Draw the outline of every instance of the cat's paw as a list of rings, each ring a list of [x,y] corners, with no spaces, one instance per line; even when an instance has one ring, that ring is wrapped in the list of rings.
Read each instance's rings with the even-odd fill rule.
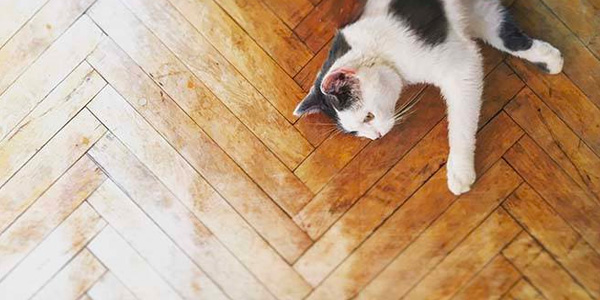
[[[457,166],[449,159],[447,166],[447,181],[448,187],[451,192],[456,195],[460,195],[469,191],[476,178],[476,174],[474,168],[470,167],[461,167]]]
[[[563,67],[564,61],[561,52],[550,44],[543,41],[537,40],[534,42],[538,45],[535,45],[536,57],[536,65],[541,69],[547,73],[552,74],[557,74],[561,72]]]

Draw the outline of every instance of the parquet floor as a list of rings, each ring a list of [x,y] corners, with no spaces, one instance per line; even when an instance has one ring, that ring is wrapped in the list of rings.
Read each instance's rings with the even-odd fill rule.
[[[0,299],[400,299],[599,299],[600,289],[600,1],[523,0],[505,1],[528,33],[551,42],[563,51],[566,63],[563,74],[546,77],[530,65],[484,46],[486,83],[477,154],[478,181],[471,192],[457,198],[446,190],[444,165],[447,153],[445,107],[435,87],[413,86],[404,92],[402,101],[421,97],[415,115],[380,141],[369,141],[329,133],[325,117],[294,118],[291,111],[304,95],[326,55],[335,27],[359,9],[360,2],[337,0],[0,0]]]

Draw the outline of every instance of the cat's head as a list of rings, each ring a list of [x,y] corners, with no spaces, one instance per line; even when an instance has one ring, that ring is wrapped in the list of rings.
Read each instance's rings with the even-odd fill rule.
[[[402,84],[401,78],[393,68],[376,60],[364,60],[359,58],[343,59],[344,55],[356,56],[356,53],[352,53],[342,34],[338,34],[331,49],[329,56],[309,94],[298,105],[293,114],[299,116],[305,114],[321,112],[332,118],[343,132],[371,139],[377,139],[388,133],[393,127],[395,123],[395,106],[401,90]]]

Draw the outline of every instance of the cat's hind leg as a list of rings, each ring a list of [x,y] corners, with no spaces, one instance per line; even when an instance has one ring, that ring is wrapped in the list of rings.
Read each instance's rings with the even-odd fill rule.
[[[481,39],[492,46],[507,53],[527,60],[534,64],[544,71],[551,74],[556,74],[562,72],[563,62],[563,58],[560,51],[545,41],[531,38],[520,29],[510,14],[501,4],[499,0],[469,0],[470,4],[468,9],[469,29],[474,37]]]

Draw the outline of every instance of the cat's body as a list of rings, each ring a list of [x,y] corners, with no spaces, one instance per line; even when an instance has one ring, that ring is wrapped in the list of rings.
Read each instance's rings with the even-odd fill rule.
[[[447,103],[448,111],[450,152],[447,167],[449,189],[456,194],[467,192],[475,179],[474,162],[475,140],[481,103],[483,80],[482,59],[475,39],[480,39],[501,50],[530,61],[551,74],[561,72],[563,62],[559,51],[547,43],[532,39],[520,31],[510,16],[501,6],[498,0],[369,0],[360,18],[340,30],[335,38],[329,56],[308,96],[300,103],[295,111],[297,115],[320,111],[333,118],[344,132],[376,140],[389,132],[406,111],[396,112],[396,102],[405,84],[428,83],[439,87]]]

